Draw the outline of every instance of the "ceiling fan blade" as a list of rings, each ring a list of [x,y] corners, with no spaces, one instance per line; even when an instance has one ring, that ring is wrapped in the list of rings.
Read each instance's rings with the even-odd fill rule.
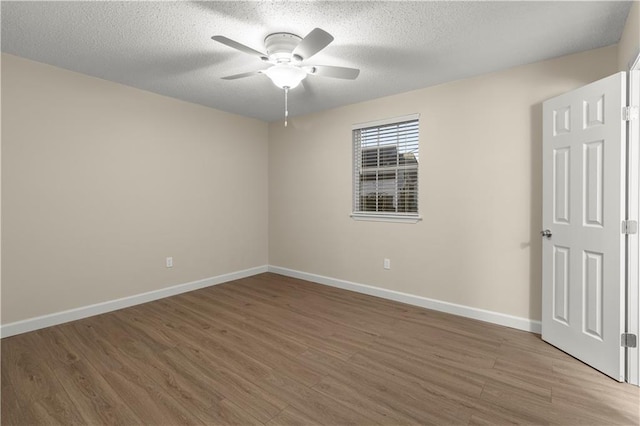
[[[315,28],[306,36],[302,39],[296,48],[292,52],[293,56],[301,59],[299,60],[306,60],[308,59],[323,49],[333,41],[334,37],[325,31],[319,28]]]
[[[359,69],[344,67],[333,66],[319,65],[304,67],[308,74],[334,78],[345,79],[353,80],[357,78],[360,72]]]
[[[260,57],[263,61],[268,59],[267,55],[263,53],[253,49],[245,45],[223,36],[216,35],[212,37],[213,40],[240,51],[248,54]]]
[[[248,77],[262,73],[262,70],[257,70],[259,71],[254,71],[237,74],[228,76],[222,77],[222,79],[227,80],[233,80]]]

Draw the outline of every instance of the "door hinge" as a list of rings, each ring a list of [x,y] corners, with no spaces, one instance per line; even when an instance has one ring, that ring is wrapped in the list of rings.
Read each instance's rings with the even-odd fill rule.
[[[622,234],[630,235],[632,234],[636,234],[638,231],[638,225],[637,221],[633,220],[623,220],[621,224],[621,228]]]
[[[638,120],[639,116],[639,107],[637,106],[625,106],[622,110],[622,117],[624,121],[629,121]]]
[[[634,334],[628,333],[625,333],[621,334],[621,345],[622,347],[631,348],[636,348],[637,344],[637,336]]]

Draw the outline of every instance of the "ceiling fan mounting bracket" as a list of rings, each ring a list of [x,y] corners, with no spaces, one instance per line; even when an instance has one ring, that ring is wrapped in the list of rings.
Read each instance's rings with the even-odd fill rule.
[[[292,55],[293,50],[298,46],[302,38],[294,34],[288,33],[274,33],[267,36],[264,41],[265,47],[267,51],[268,59],[276,63],[289,62],[293,60],[300,61],[302,58],[298,55]]]

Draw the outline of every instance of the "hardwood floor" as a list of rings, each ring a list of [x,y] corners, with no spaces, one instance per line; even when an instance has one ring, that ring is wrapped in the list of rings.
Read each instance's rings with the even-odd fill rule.
[[[1,377],[2,425],[70,424],[217,424],[254,425],[305,424],[346,425],[399,424],[476,425],[517,423],[573,425],[639,424],[640,388],[614,381],[542,341],[537,335],[271,274],[261,275],[2,340]]]

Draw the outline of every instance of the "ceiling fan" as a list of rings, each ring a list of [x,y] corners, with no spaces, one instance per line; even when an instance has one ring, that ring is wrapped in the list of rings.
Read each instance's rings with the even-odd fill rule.
[[[222,77],[226,80],[233,80],[263,74],[270,78],[274,84],[285,91],[285,127],[287,123],[288,111],[287,99],[288,91],[298,86],[300,82],[310,75],[352,80],[358,77],[360,69],[323,65],[307,65],[302,63],[329,45],[335,38],[321,28],[316,28],[303,38],[291,33],[280,32],[269,34],[264,41],[266,54],[228,38],[220,35],[213,36],[212,39],[227,46],[259,58],[263,61],[272,64],[269,68]]]

